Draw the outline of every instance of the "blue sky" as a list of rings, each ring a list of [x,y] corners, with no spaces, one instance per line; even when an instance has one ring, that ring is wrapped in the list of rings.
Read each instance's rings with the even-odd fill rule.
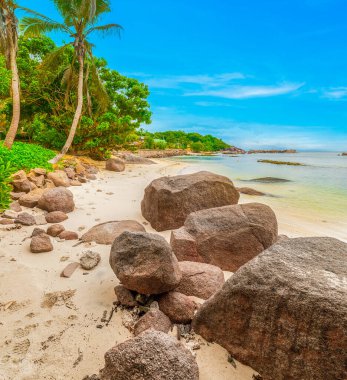
[[[104,17],[102,22],[117,22],[125,28],[120,39],[115,36],[93,38],[96,45],[95,54],[106,58],[110,66],[124,74],[135,77],[148,84],[151,91],[150,101],[153,114],[153,124],[147,129],[152,130],[178,129],[216,135],[233,144],[246,148],[295,148],[309,150],[347,150],[347,0],[152,0],[148,2],[141,0],[112,0],[112,12]],[[53,18],[59,18],[50,0],[18,0],[20,4],[44,13]],[[55,40],[59,43],[63,37],[54,35]]]

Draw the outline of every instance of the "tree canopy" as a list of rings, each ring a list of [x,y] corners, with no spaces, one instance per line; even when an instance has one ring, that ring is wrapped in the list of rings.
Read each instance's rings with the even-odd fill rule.
[[[23,140],[38,143],[48,148],[61,149],[66,139],[74,114],[78,78],[76,73],[72,78],[69,91],[65,80],[66,69],[73,60],[74,53],[72,47],[55,57],[54,62],[50,62],[51,53],[59,49],[50,38],[44,36],[37,38],[28,38],[20,37],[19,41],[18,62],[19,73],[21,77],[22,105],[22,115],[18,137]],[[93,102],[91,115],[89,115],[85,104],[80,125],[74,140],[74,150],[84,151],[93,156],[99,158],[107,157],[111,150],[127,146],[138,139],[136,131],[141,124],[151,124],[151,114],[148,101],[149,91],[147,86],[135,79],[126,77],[109,68],[105,59],[95,59],[95,70],[106,91],[109,101],[106,107],[100,107],[99,103]],[[11,111],[11,103],[9,97],[9,73],[6,68],[4,61],[0,59],[0,73],[2,73],[0,81],[0,104],[3,108],[3,126],[2,131],[0,119],[0,133],[5,134],[4,126],[9,123]],[[96,99],[96,93],[100,91],[98,82],[93,81],[93,76],[88,77],[90,96]]]

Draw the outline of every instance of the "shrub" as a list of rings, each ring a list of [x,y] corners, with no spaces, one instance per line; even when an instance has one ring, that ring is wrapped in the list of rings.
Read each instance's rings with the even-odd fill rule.
[[[42,147],[37,145],[24,143],[20,142],[15,142],[10,151],[0,143],[0,156],[5,164],[9,163],[11,167],[12,173],[22,169],[28,171],[32,169],[37,167],[44,168],[49,171],[52,170],[52,165],[48,161],[53,158],[55,154],[52,150],[46,149]]]
[[[49,171],[51,171],[53,166],[47,162],[56,155],[53,151],[43,148],[37,145],[21,143],[22,142],[15,142],[11,150],[8,149],[0,142],[0,213],[7,209],[11,201],[10,194],[12,189],[9,184],[11,175],[17,171],[22,169],[26,171],[37,167],[44,168]]]
[[[0,155],[0,212],[2,212],[8,208],[10,203],[10,198],[11,186],[9,185],[10,177],[11,173],[12,175],[12,169],[9,162],[5,162],[5,161]]]

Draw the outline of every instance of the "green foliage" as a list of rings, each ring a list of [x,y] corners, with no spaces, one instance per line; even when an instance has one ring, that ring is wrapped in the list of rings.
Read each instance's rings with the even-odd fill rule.
[[[11,172],[12,174],[12,169],[10,165],[10,162],[6,162],[4,158],[0,155],[0,212],[2,212],[8,208],[10,203],[10,197],[11,187],[9,184],[10,178]]]
[[[56,47],[52,40],[47,37],[33,38],[27,38],[21,37],[19,41],[18,66],[21,79],[22,105],[20,126],[18,134],[19,139],[39,144],[45,147],[60,150],[65,143],[73,119],[76,102],[77,76],[78,68],[72,46],[62,49]],[[123,148],[131,149],[138,138],[137,130],[141,124],[151,124],[151,114],[148,101],[149,92],[148,87],[135,79],[126,77],[115,71],[108,68],[105,60],[96,58],[93,62],[86,59],[86,73],[89,69],[88,85],[91,102],[90,111],[87,106],[87,100],[85,96],[83,115],[74,140],[73,150],[82,152],[97,158],[108,158],[111,150]],[[10,107],[6,107],[2,113],[8,128],[11,118]],[[107,103],[100,101],[102,91],[108,99]],[[8,98],[0,94],[0,104]],[[4,137],[5,127],[1,136]]]
[[[163,149],[167,148],[178,149],[185,149],[190,148],[194,152],[208,152],[219,151],[230,147],[230,145],[219,139],[211,135],[203,135],[196,133],[188,133],[181,131],[171,131],[150,133],[142,130],[138,132],[144,137],[143,147],[147,149]]]
[[[15,172],[22,169],[26,171],[37,167],[44,168],[48,170],[52,170],[52,165],[47,162],[54,157],[55,153],[51,150],[46,149],[34,144],[28,144],[20,142],[15,142],[11,150],[7,149],[1,142],[0,145],[0,156],[2,160],[5,165],[10,165],[11,173]]]
[[[11,150],[7,149],[0,141],[0,212],[9,207],[11,187],[9,184],[11,175],[17,171],[22,169],[26,171],[37,167],[44,168],[51,172],[53,166],[47,162],[56,155],[53,151],[41,147],[37,145],[21,143],[22,142],[15,142]]]
[[[11,73],[6,67],[5,57],[4,56],[0,56],[0,96],[8,96],[9,94],[10,87]]]

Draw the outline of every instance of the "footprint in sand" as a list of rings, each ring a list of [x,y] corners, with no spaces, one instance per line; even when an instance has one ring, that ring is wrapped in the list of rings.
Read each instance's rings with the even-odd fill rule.
[[[22,359],[26,355],[28,351],[30,346],[30,342],[29,339],[26,339],[16,343],[13,348],[13,353],[21,357]]]
[[[17,338],[22,338],[28,336],[32,330],[36,328],[39,325],[37,324],[31,324],[33,325],[29,325],[24,328],[19,328],[14,331],[14,337]]]

